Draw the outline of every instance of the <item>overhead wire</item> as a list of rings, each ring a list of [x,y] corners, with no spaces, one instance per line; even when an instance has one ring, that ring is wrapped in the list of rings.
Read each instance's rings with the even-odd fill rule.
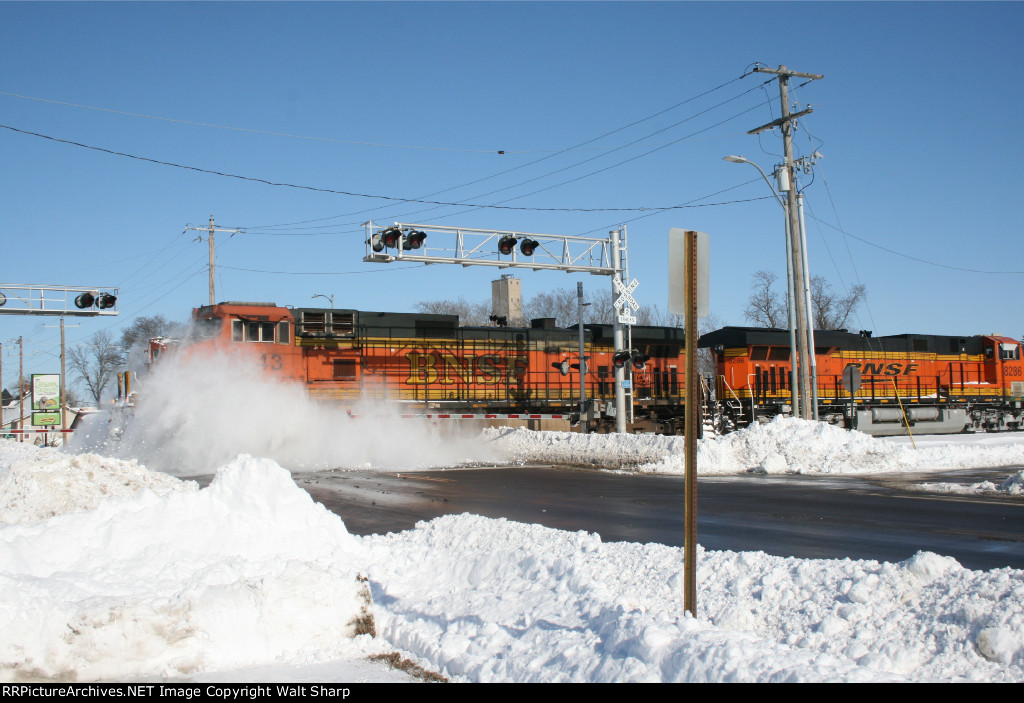
[[[745,77],[750,72],[746,72],[742,75],[729,80],[680,102],[627,124],[578,143],[572,146],[561,149],[541,158],[480,178],[430,193],[420,197],[427,198],[490,180],[537,164],[595,142],[655,118],[689,103],[713,93]],[[281,226],[287,226],[356,215],[374,211],[371,209],[324,218],[291,223],[286,223]],[[272,227],[279,225],[266,225],[264,226],[253,226],[248,229]]]

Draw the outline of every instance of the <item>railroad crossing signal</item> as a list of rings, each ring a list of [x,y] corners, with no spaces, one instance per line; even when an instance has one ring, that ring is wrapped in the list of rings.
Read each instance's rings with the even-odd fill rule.
[[[627,305],[635,311],[639,309],[639,305],[632,296],[632,292],[639,286],[637,279],[633,279],[629,285],[623,284],[621,280],[617,277],[613,279],[614,290],[620,294],[613,304],[614,308],[618,311],[618,322],[622,324],[627,324],[631,325],[636,324],[637,318],[631,314],[625,309]]]

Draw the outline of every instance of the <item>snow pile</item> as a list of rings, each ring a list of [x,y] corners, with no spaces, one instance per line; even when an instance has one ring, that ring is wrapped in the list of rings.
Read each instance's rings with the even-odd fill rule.
[[[1015,441],[986,445],[963,445],[949,439],[917,449],[906,443],[877,438],[824,423],[779,417],[769,423],[753,425],[740,431],[721,436],[705,437],[698,442],[698,474],[776,473],[825,474],[920,470],[926,468],[954,468],[1024,464],[1024,442],[1018,434]],[[684,438],[638,435],[626,436],[518,430],[488,430],[484,436],[510,460],[522,463],[561,463],[660,473],[682,473],[684,469]]]
[[[989,495],[1024,496],[1024,471],[1020,471],[1015,474],[1008,476],[1006,480],[997,484],[991,481],[985,481],[967,485],[949,482],[933,482],[918,484],[912,488],[924,491],[968,495]]]
[[[112,496],[131,497],[144,488],[161,495],[177,490],[197,490],[193,482],[183,482],[168,475],[149,471],[134,461],[124,461],[92,454],[68,455],[22,443],[8,442],[4,452],[0,452],[0,524],[38,521],[61,514],[91,510],[103,499]]]
[[[27,512],[22,522],[0,527],[0,680],[120,680],[131,679],[314,680],[366,670],[365,655],[395,652],[458,681],[1024,681],[1024,571],[1005,568],[985,572],[964,569],[953,559],[924,551],[901,563],[783,558],[756,552],[698,551],[696,618],[682,612],[683,550],[656,544],[604,543],[599,536],[467,515],[441,517],[402,533],[360,538],[349,535],[341,519],[314,503],[273,460],[240,456],[220,469],[210,486],[200,491],[181,483],[160,496],[146,485],[146,468],[95,458],[98,463],[131,471],[139,491],[132,497],[105,496],[95,507],[42,520]],[[68,456],[0,440],[0,466],[7,475],[16,464],[25,481],[67,465]],[[37,481],[54,505],[83,492],[92,479],[81,470],[62,481]],[[1,483],[0,501],[16,507],[15,483]],[[373,621],[377,635],[359,634]]]
[[[145,487],[132,498],[106,498],[93,510],[0,529],[0,680],[35,679],[91,680],[186,675],[202,671],[285,662],[300,663],[332,659],[359,647],[351,639],[366,603],[365,586],[356,580],[358,568],[365,563],[359,542],[348,534],[341,520],[318,505],[291,481],[290,474],[269,460],[240,457],[220,470],[211,485],[202,491],[172,491],[161,497]],[[50,484],[56,492],[66,487]]]
[[[897,565],[872,561],[787,559],[756,552],[698,552],[698,618],[687,617],[682,611],[683,550],[655,544],[602,543],[598,536],[466,515],[438,518],[407,533],[367,538],[375,601],[387,605],[377,610],[379,632],[397,645],[437,664],[445,673],[475,681],[752,681],[1021,680],[1024,675],[1024,572],[1005,569],[989,572],[966,571],[953,559],[925,552]]]

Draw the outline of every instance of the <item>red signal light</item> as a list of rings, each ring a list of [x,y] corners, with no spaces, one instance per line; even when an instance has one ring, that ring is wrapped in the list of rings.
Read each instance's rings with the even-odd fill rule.
[[[498,246],[498,250],[501,255],[509,255],[513,253],[517,241],[515,237],[511,236],[504,236],[499,241]]]
[[[532,256],[534,252],[539,245],[538,241],[528,238],[524,238],[520,244],[520,251],[525,256]]]

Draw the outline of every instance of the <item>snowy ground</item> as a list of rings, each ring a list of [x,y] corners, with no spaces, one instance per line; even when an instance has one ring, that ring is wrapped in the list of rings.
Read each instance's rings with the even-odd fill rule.
[[[205,490],[129,460],[35,448],[0,439],[0,600],[0,680],[384,681],[412,679],[367,658],[392,653],[456,681],[1024,681],[1024,570],[965,570],[953,559],[926,552],[900,563],[782,558],[755,552],[698,552],[698,613],[691,618],[681,608],[682,550],[654,544],[603,543],[598,536],[466,515],[441,517],[402,533],[356,537],[346,531],[343,521],[312,501],[273,458],[236,457],[225,462]],[[788,420],[701,442],[698,467],[705,474],[752,472],[849,473],[1024,464],[1024,434],[918,440],[916,449],[907,441],[883,441],[811,423]],[[506,461],[573,463],[620,470],[679,472],[682,439],[491,431],[475,441]],[[1020,476],[1008,469],[1007,496],[1019,495]],[[354,468],[366,468],[367,456],[357,451]],[[178,465],[179,475],[199,472]]]

